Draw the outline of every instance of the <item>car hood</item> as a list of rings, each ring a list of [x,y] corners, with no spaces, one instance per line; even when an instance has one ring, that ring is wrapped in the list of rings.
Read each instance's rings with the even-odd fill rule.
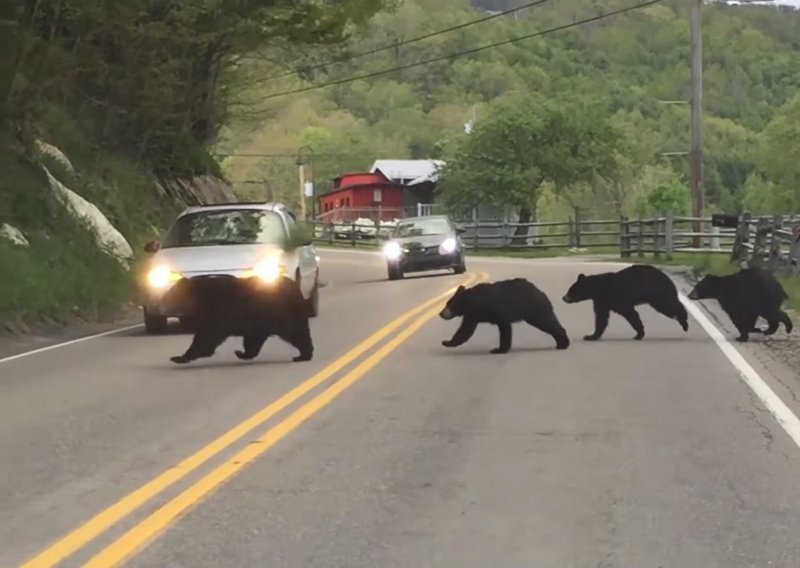
[[[412,250],[418,248],[438,245],[448,238],[455,238],[455,235],[451,234],[438,234],[436,235],[413,236],[402,238],[398,238],[392,239],[397,243]]]
[[[165,264],[173,271],[181,273],[198,273],[239,271],[251,268],[266,256],[282,253],[282,249],[278,245],[249,244],[247,245],[228,245],[193,247],[181,247],[161,249],[154,256],[151,261],[151,266]]]

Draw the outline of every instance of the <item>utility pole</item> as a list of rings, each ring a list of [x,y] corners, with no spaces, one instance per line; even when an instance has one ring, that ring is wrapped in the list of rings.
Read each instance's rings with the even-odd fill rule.
[[[691,46],[692,50],[691,67],[691,117],[692,121],[690,158],[691,172],[692,212],[693,217],[698,218],[703,216],[703,123],[703,57],[701,25],[703,0],[690,0],[691,4],[690,16],[691,22]],[[701,230],[701,225],[699,221],[693,221],[693,232],[698,234]],[[700,246],[700,237],[695,236],[693,240],[696,248]]]
[[[302,220],[306,220],[306,203],[305,190],[304,167],[304,163],[298,163],[299,179],[300,201],[300,217]]]

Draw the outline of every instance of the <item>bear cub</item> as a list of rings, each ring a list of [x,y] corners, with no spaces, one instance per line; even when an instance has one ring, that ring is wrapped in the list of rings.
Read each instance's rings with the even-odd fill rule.
[[[735,341],[744,342],[749,341],[749,333],[762,333],[766,335],[772,335],[778,330],[779,324],[783,323],[787,333],[792,332],[793,324],[787,313],[781,309],[781,305],[788,296],[779,281],[769,271],[759,268],[748,268],[728,276],[719,276],[707,275],[695,286],[688,297],[693,300],[716,299],[740,334]],[[768,323],[768,327],[765,331],[755,327],[758,317],[764,318]]]
[[[281,278],[278,283],[271,285],[264,284],[257,278],[236,278],[231,276],[211,278],[203,277],[180,280],[164,297],[163,303],[174,313],[191,314],[194,335],[192,343],[184,354],[170,358],[175,364],[185,364],[200,358],[213,356],[217,348],[229,337],[243,337],[243,349],[234,351],[239,360],[249,360],[257,357],[268,337],[276,335],[299,350],[299,355],[292,359],[296,362],[312,360],[314,349],[302,295],[294,282],[287,278]]]
[[[492,354],[504,354],[510,351],[512,340],[512,323],[523,321],[549,335],[555,338],[557,349],[566,349],[570,343],[566,332],[555,315],[553,307],[547,295],[523,277],[490,283],[480,283],[468,289],[461,285],[456,291],[439,314],[442,319],[449,320],[458,317],[463,318],[460,326],[451,339],[442,341],[443,346],[452,348],[462,345],[472,337],[479,323],[487,323],[497,325],[500,337],[499,347],[491,350]]]
[[[633,265],[616,272],[611,272],[587,276],[581,273],[562,299],[567,303],[576,303],[592,299],[595,316],[595,328],[593,333],[583,338],[588,341],[598,340],[606,330],[611,312],[615,312],[627,320],[636,333],[634,339],[641,340],[645,334],[644,327],[635,306],[646,304],[667,317],[678,321],[684,331],[688,331],[688,313],[679,299],[677,289],[674,283],[666,274],[654,267],[647,265]]]

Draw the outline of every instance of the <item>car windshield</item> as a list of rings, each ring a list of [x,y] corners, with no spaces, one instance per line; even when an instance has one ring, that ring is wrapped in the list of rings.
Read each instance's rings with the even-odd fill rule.
[[[393,235],[400,238],[442,234],[452,232],[452,228],[446,218],[438,217],[430,217],[430,218],[400,221]]]
[[[280,216],[273,212],[253,209],[243,209],[239,210],[217,210],[203,211],[182,216],[175,223],[164,240],[163,248],[191,247],[200,246],[258,244],[282,244],[285,238],[284,228]]]

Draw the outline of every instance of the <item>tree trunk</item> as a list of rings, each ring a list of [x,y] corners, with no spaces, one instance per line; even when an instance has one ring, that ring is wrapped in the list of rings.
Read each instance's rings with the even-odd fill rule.
[[[13,45],[16,39],[17,44],[15,48],[13,57],[7,58],[13,61],[8,70],[3,70],[2,75],[8,78],[0,87],[0,111],[4,114],[8,111],[16,86],[18,76],[23,65],[28,48],[27,41],[27,34],[32,32],[39,9],[40,0],[28,0],[26,7],[26,13],[23,20],[16,23],[16,33],[9,31],[4,33],[4,43],[9,46]],[[14,22],[15,18],[9,16],[8,21]],[[11,23],[12,30],[15,25]]]
[[[512,240],[513,244],[523,245],[528,237],[529,227],[525,226],[517,226]],[[525,206],[519,208],[519,216],[518,223],[523,224],[530,223],[533,216],[533,213],[529,207]]]

